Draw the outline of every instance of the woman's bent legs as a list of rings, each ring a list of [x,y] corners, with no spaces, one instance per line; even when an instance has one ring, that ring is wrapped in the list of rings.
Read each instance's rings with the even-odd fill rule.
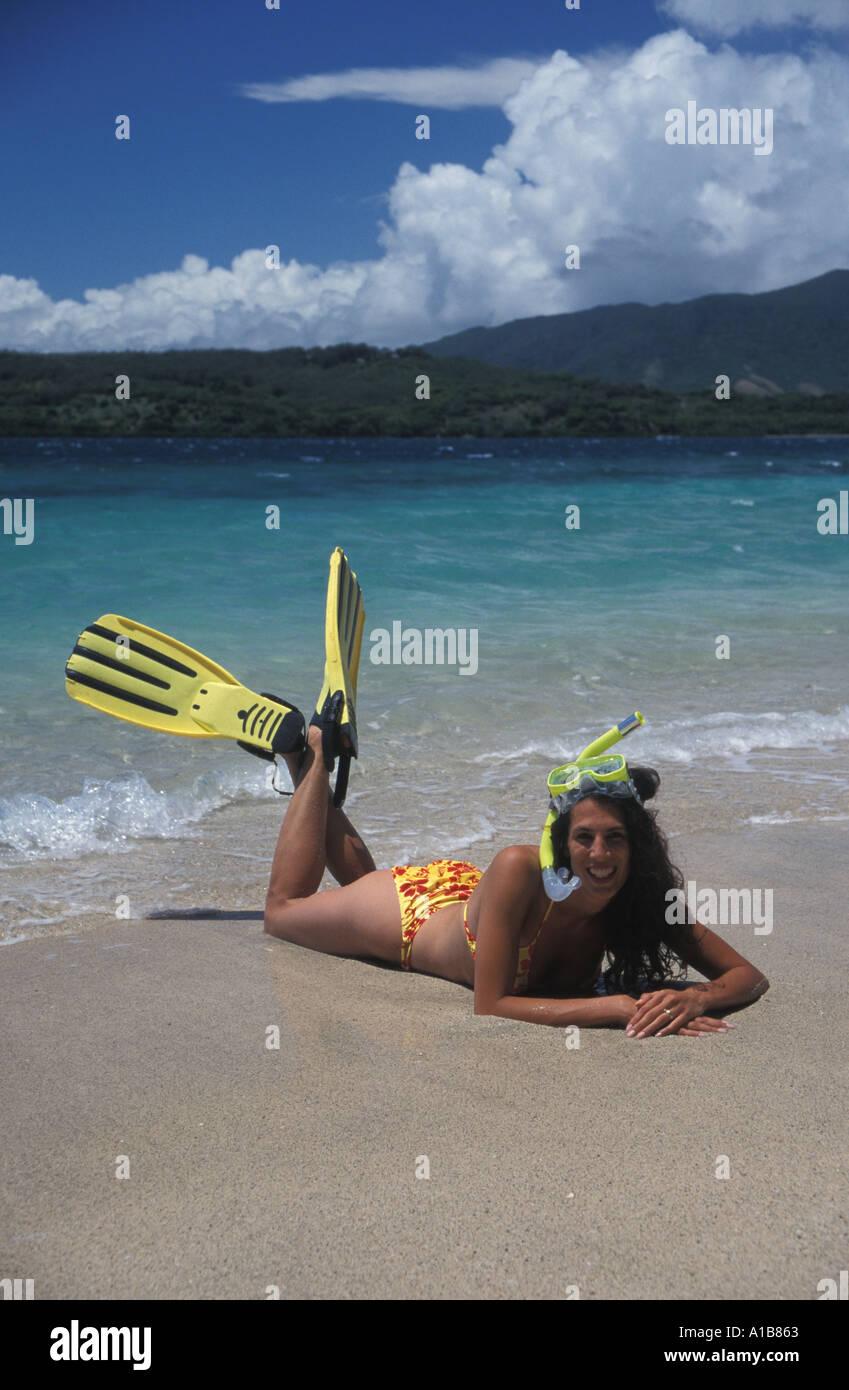
[[[305,947],[343,956],[376,958],[400,965],[401,951],[401,913],[392,872],[386,869],[372,871],[351,884],[317,893],[307,898],[287,899],[266,907],[265,930],[270,934]]]
[[[369,956],[400,962],[402,916],[391,870],[376,871],[369,851],[343,812],[332,806],[327,773],[320,750],[320,730],[309,728],[307,748],[299,767],[296,759],[287,760],[297,786],[283,823],[274,856],[265,910],[265,930],[275,936],[314,949],[347,956]],[[318,888],[326,866],[343,886],[318,894]]]
[[[292,755],[285,757],[295,785],[295,790],[282,825],[273,861],[268,892],[268,899],[305,897],[317,891],[326,867],[340,884],[350,884],[376,868],[371,854],[344,812],[332,805],[328,775],[320,749],[320,731],[311,727],[308,732],[309,744],[302,756]]]

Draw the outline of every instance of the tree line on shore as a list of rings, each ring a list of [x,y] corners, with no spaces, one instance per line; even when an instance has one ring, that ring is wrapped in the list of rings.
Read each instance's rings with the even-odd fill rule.
[[[237,349],[56,354],[0,353],[0,434],[10,436],[375,437],[454,436],[495,437],[581,437],[678,435],[719,436],[849,433],[849,391],[824,394],[732,395],[719,401],[712,381],[701,391],[683,393],[576,377],[572,374],[492,366],[472,359],[435,357],[418,347],[379,349],[363,344],[343,344],[324,348],[254,351]]]

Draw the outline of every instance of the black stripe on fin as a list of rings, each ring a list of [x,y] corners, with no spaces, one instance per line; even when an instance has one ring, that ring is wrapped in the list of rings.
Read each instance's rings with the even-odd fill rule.
[[[134,669],[129,661],[108,657],[91,648],[76,643],[71,657],[80,656],[87,660],[135,679],[155,686],[163,690],[170,690],[171,683],[158,677]]]
[[[130,704],[155,712],[171,716],[177,716],[178,710],[148,698],[110,685],[106,682],[86,675],[67,666],[66,671],[67,679]]]
[[[353,657],[357,626],[362,599],[361,591],[356,588],[356,599],[348,643],[347,666],[350,667]]]
[[[284,712],[276,704],[268,707],[267,712],[257,732],[257,737],[270,742],[275,727]],[[272,723],[266,739],[266,727],[271,719]]]
[[[84,630],[114,642],[120,637],[128,642],[130,650],[142,656],[159,663],[179,674],[191,677],[197,677],[199,673],[194,669],[152,648],[147,646],[135,639],[96,624],[92,624]]]
[[[247,723],[251,716],[257,708],[256,702],[246,710],[242,709],[237,712],[237,719],[240,721],[243,733],[248,734]]]
[[[266,705],[262,704],[258,707],[251,724],[249,733],[253,737],[257,737],[257,724],[262,721],[259,731],[260,735],[266,721],[268,708],[270,708]]]
[[[268,729],[267,734],[264,725],[260,732],[265,741],[270,744],[272,742],[275,732],[280,721],[283,717],[283,710],[278,710],[273,721]]]

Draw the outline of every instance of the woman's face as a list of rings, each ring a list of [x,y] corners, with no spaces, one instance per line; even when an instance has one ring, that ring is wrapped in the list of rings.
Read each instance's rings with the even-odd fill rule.
[[[627,831],[619,812],[609,798],[599,799],[588,797],[578,802],[572,809],[567,845],[572,872],[581,878],[583,893],[600,906],[606,905],[624,885],[628,877],[630,864],[630,852]]]

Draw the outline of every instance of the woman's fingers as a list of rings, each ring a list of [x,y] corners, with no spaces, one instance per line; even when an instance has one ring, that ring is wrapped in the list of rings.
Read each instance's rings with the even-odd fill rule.
[[[630,1020],[630,1027],[628,1031],[632,1035],[644,1028],[649,1020],[653,1020],[676,1000],[676,992],[664,991],[656,991],[643,995],[637,1002],[637,1006]]]
[[[666,1001],[665,993],[657,992],[642,995],[637,1001],[637,1006],[635,1010],[634,1017],[645,1017],[659,1004],[663,1005]]]
[[[702,1036],[712,1033],[727,1033],[733,1026],[720,1019],[715,1019],[708,1016],[700,1016],[694,1019],[688,1017],[685,1010],[681,1015],[669,1017],[662,1008],[651,1012],[643,1021],[638,1032],[634,1027],[635,1020],[633,1017],[625,1035],[639,1038],[651,1036],[670,1036],[677,1034],[688,1036]]]
[[[700,1037],[712,1033],[725,1033],[733,1026],[721,1020],[702,1015],[692,1018],[692,995],[687,1001],[679,991],[662,990],[643,993],[637,1001],[637,1006],[626,1027],[626,1036],[640,1038],[651,1036],[671,1036],[675,1034],[691,1037]]]
[[[677,1012],[686,1014],[686,1010],[682,1010],[680,1002],[676,1001],[675,993],[668,994],[657,995],[641,1010],[637,1010],[631,1018],[626,1033],[630,1036],[640,1036],[655,1032],[657,1028],[674,1021]],[[678,1002],[678,1012],[673,1006]]]
[[[651,1014],[642,1020],[641,1025],[635,1028],[633,1019],[631,1036],[641,1037],[653,1035],[661,1028],[664,1023],[671,1023],[672,1019],[668,1018],[661,1010]]]
[[[726,1034],[733,1026],[725,1023],[721,1020],[710,1018],[706,1016],[702,1016],[690,1020],[679,1030],[680,1034],[693,1037],[707,1037],[714,1034]]]
[[[691,1026],[698,1028],[701,1032],[726,1032],[733,1028],[734,1024],[729,1024],[723,1020],[712,1018],[708,1016],[701,1016],[691,1021]]]

